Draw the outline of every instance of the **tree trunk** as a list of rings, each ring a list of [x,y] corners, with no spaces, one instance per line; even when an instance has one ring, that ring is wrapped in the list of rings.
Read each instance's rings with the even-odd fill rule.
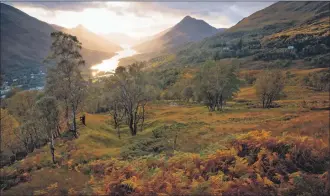
[[[70,126],[69,119],[69,107],[66,103],[65,110],[65,119],[68,130]]]
[[[262,98],[262,107],[265,108],[265,98]]]
[[[142,126],[144,126],[145,114],[145,107],[143,104],[142,109],[142,117],[141,128],[141,132],[142,132],[144,127]]]
[[[178,131],[176,131],[176,132],[173,145],[173,151],[177,150],[176,149],[176,145],[177,141]]]
[[[133,114],[130,114],[129,122],[129,126],[132,137],[133,136],[137,135],[136,134],[136,130],[134,129]]]
[[[54,142],[54,138],[52,132],[51,134],[51,140],[50,147],[51,153],[53,164],[55,164],[55,158],[54,151],[55,153]]]
[[[133,128],[134,128],[133,132],[134,130],[134,135],[138,134],[137,133],[137,128],[138,130],[137,123],[138,122],[134,122],[133,126],[134,124]]]
[[[73,129],[74,135],[77,139],[78,136],[77,135],[76,120],[76,112],[74,106],[73,108],[73,120],[72,118],[73,122]]]
[[[60,131],[60,127],[61,126],[57,125],[56,132],[57,132],[57,136],[61,136]]]
[[[120,130],[120,128],[118,124],[117,126],[117,130],[118,138],[121,139]]]
[[[220,107],[221,112],[223,108],[223,97],[224,96],[220,95],[220,102],[219,100]]]

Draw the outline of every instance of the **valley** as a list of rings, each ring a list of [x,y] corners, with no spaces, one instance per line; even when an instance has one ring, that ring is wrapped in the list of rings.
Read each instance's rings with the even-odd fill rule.
[[[134,55],[138,53],[128,45],[124,45],[122,46],[123,50],[118,52],[117,54],[109,59],[101,61],[103,62],[92,66],[91,69],[94,70],[92,73],[93,76],[97,76],[100,72],[105,72],[106,75],[108,71],[109,72],[114,72],[118,65],[120,60],[123,58],[129,57]]]
[[[181,2],[64,2],[58,7],[50,2],[43,3],[19,4],[1,3],[1,112],[0,195],[123,195],[127,196],[150,195],[293,196],[328,196],[330,192],[330,146],[329,103],[330,73],[329,67],[330,53],[330,2],[299,2],[264,3],[258,2],[213,2],[208,4],[196,2],[189,5]],[[228,21],[235,21],[229,26]]]

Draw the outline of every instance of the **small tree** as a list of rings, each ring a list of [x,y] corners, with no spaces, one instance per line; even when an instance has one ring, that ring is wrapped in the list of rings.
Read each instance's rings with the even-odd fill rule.
[[[237,44],[237,48],[240,50],[242,50],[243,46],[243,40],[241,38]]]
[[[256,81],[256,85],[255,86],[256,90],[256,94],[259,99],[262,103],[262,107],[265,108],[270,108],[274,100],[280,99],[279,98],[281,93],[284,87],[284,78],[280,70],[267,70],[261,73],[260,73]]]
[[[171,124],[170,129],[174,131],[173,146],[173,150],[174,152],[177,148],[177,142],[180,131],[186,127],[186,125],[182,123],[176,123],[172,125]]]
[[[46,60],[46,62],[51,62],[51,64],[56,66],[49,69],[47,74],[46,87],[46,93],[52,96],[56,97],[56,99],[61,101],[65,106],[66,117],[68,120],[69,112],[70,107],[72,114],[72,130],[77,138],[76,115],[77,111],[83,100],[85,94],[86,84],[81,75],[80,67],[84,65],[85,63],[80,53],[81,48],[81,44],[76,37],[62,32],[53,32],[50,36],[54,39],[51,48],[51,52],[50,56]]]
[[[54,136],[56,132],[57,128],[59,112],[58,109],[56,102],[56,98],[52,97],[44,97],[37,102],[37,107],[39,111],[39,118],[42,123],[41,124],[42,127],[46,132],[48,136],[50,143],[50,149],[53,163],[55,163],[55,157],[54,152],[55,154],[54,140]]]
[[[110,94],[112,101],[115,100],[111,105],[112,112],[119,113],[118,109],[123,110],[126,122],[130,130],[132,136],[136,136],[138,129],[143,130],[144,123],[145,117],[145,105],[156,95],[154,87],[148,83],[149,81],[147,75],[143,70],[145,63],[135,63],[126,67],[118,67],[114,75],[110,78],[109,82],[108,91],[113,91]]]
[[[195,78],[195,91],[199,100],[200,98],[209,109],[209,111],[222,110],[224,104],[226,100],[232,97],[239,89],[239,81],[237,75],[237,70],[235,66],[227,66],[220,63],[212,61],[208,61],[201,69],[199,73],[198,72]]]
[[[120,89],[116,88],[116,82],[110,78],[110,80],[105,84],[107,84],[107,88],[106,88],[104,93],[105,95],[105,101],[108,105],[108,107],[110,114],[112,117],[112,122],[114,127],[117,132],[118,137],[119,139],[121,138],[120,129],[120,125],[123,123],[125,115],[125,109],[122,104],[119,90]]]
[[[15,129],[17,129],[19,124],[17,120],[10,114],[9,114],[7,110],[5,109],[0,108],[1,115],[0,116],[0,121],[1,135],[0,133],[1,139],[1,150],[7,149],[11,151],[14,154],[16,154],[20,149],[19,141],[14,132]]]
[[[189,101],[193,96],[194,95],[193,92],[193,88],[191,86],[187,86],[189,87],[184,88],[183,92],[181,93],[183,93],[183,97],[185,98],[188,103]]]

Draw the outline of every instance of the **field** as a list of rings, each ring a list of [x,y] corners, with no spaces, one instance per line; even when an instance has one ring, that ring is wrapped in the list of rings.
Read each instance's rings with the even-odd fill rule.
[[[264,141],[259,141],[260,145],[273,138],[289,138],[293,136],[298,141],[308,138],[319,142],[318,148],[323,152],[329,144],[328,136],[329,132],[329,94],[325,92],[316,92],[295,84],[295,86],[286,86],[283,99],[276,102],[279,107],[268,109],[259,108],[253,85],[242,88],[232,101],[227,102],[223,112],[211,112],[204,106],[193,103],[182,102],[160,101],[149,104],[147,108],[147,116],[144,130],[134,137],[130,136],[127,128],[123,126],[121,130],[121,138],[117,138],[117,133],[109,123],[110,118],[109,114],[86,114],[86,126],[79,124],[79,138],[74,140],[64,133],[55,143],[56,166],[52,164],[48,146],[36,150],[24,159],[9,166],[1,169],[3,195],[19,195],[23,189],[27,195],[36,195],[59,194],[63,195],[88,194],[107,194],[115,189],[118,193],[123,190],[117,187],[118,184],[128,184],[125,191],[130,190],[142,194],[146,192],[151,184],[147,185],[148,178],[157,181],[158,177],[144,172],[154,172],[158,169],[164,171],[164,162],[168,163],[172,169],[173,175],[180,175],[180,163],[186,169],[183,175],[188,176],[193,173],[186,173],[190,166],[183,164],[180,159],[192,162],[198,160],[203,164],[211,160],[213,156],[234,156],[236,167],[240,164],[247,170],[242,173],[249,171],[245,162],[239,163],[240,158],[235,155],[232,142],[238,139],[247,137],[252,134],[254,139],[264,138]],[[158,140],[152,140],[155,130],[162,129],[165,125],[169,126],[179,122],[184,125],[175,135],[171,132],[167,138],[171,146],[173,142],[173,137],[176,137],[175,151],[169,150],[164,145],[158,146]],[[187,182],[184,186],[188,186],[198,194],[206,193],[205,191],[216,194],[225,191],[214,188],[210,180],[220,176],[200,173],[202,178]],[[154,152],[148,148],[155,146],[160,148],[165,147],[163,153],[156,154],[156,158],[147,154],[147,158],[143,158],[144,153]],[[169,194],[176,188],[171,184],[164,187],[158,187],[158,192]],[[261,184],[270,183],[273,187],[274,180],[267,175],[261,177]],[[135,156],[129,157],[137,167],[132,168],[130,162],[123,158],[124,153]],[[184,188],[177,185],[175,193],[187,194]],[[114,172],[106,174],[107,168],[111,166],[117,168],[119,173]],[[135,173],[135,179],[131,176],[120,176],[125,174],[125,170]],[[203,186],[202,182],[209,183],[205,189],[196,187],[197,182]],[[175,182],[177,176],[165,177],[164,179]],[[297,71],[292,73],[306,75],[308,71]],[[142,143],[142,150],[133,146],[138,143]],[[150,164],[158,165],[150,168],[145,171],[145,167]],[[225,172],[224,176],[230,176],[235,174]],[[264,132],[250,132],[256,130]],[[228,183],[225,187],[232,187]],[[255,140],[251,139],[247,141],[253,142]],[[268,194],[273,195],[272,190]],[[203,157],[206,153],[208,158]],[[268,182],[270,178],[272,182]]]

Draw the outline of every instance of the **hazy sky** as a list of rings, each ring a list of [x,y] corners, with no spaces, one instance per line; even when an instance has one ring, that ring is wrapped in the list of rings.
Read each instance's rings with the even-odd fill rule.
[[[15,7],[25,12],[30,15],[48,23],[56,24],[64,27],[71,28],[81,24],[93,32],[104,34],[112,32],[116,32],[125,33],[131,36],[137,37],[150,36],[170,27],[179,22],[184,16],[189,15],[196,18],[204,20],[211,25],[217,28],[225,27],[226,28],[231,27],[245,17],[272,4],[272,1],[266,2],[126,2],[122,1],[118,2],[103,1],[99,2],[64,2],[60,0],[56,2],[48,2],[44,0],[43,2],[11,2],[7,1],[6,3]]]

